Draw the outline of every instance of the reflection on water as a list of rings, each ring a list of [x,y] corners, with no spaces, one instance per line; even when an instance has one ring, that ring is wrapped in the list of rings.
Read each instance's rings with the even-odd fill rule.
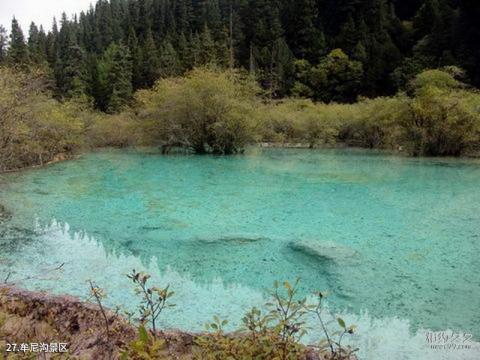
[[[177,306],[164,313],[161,320],[161,325],[168,328],[178,328],[193,331],[202,331],[204,323],[215,315],[232,320],[229,328],[236,328],[240,323],[241,315],[254,306],[261,307],[267,298],[262,291],[234,282],[227,282],[220,275],[207,282],[200,283],[168,266],[161,271],[157,258],[141,259],[135,256],[109,251],[101,243],[84,233],[71,232],[68,224],[63,225],[53,221],[49,226],[43,227],[37,224],[35,230],[37,234],[35,244],[18,248],[13,252],[18,256],[7,265],[15,269],[11,279],[30,289],[48,290],[60,294],[68,293],[84,298],[88,291],[87,280],[94,278],[99,285],[107,290],[108,296],[105,302],[112,308],[118,306],[125,310],[134,311],[138,300],[133,291],[132,285],[126,277],[118,274],[126,274],[132,269],[143,269],[152,275],[152,282],[159,284],[171,284],[175,289],[175,296],[173,300]],[[341,311],[341,315],[347,322],[358,325],[357,334],[345,342],[349,345],[360,348],[360,358],[369,359],[385,359],[385,353],[391,359],[456,359],[460,360],[477,359],[480,352],[480,343],[472,342],[473,350],[441,351],[430,349],[425,339],[428,330],[419,330],[413,333],[408,319],[371,317],[366,311],[356,314]],[[310,329],[303,342],[309,344],[322,337],[320,330],[313,318],[308,318],[307,322]],[[4,263],[0,263],[0,269],[5,270]]]
[[[138,302],[125,275],[133,268],[147,270],[160,285],[171,284],[178,306],[164,317],[164,326],[197,330],[214,314],[231,319],[234,326],[247,309],[264,304],[267,288],[276,280],[302,278],[302,294],[329,289],[336,311],[342,311],[349,322],[359,325],[359,335],[354,339],[365,358],[418,359],[466,359],[479,353],[427,353],[423,329],[467,331],[480,336],[480,259],[480,190],[478,186],[480,166],[469,161],[408,159],[344,151],[269,150],[230,158],[183,156],[162,157],[154,154],[115,151],[95,153],[78,160],[38,170],[8,175],[1,179],[0,201],[13,213],[13,217],[0,223],[0,275],[9,271],[27,287],[84,296],[89,292],[85,280],[92,278],[109,292],[108,304],[134,308]],[[51,271],[63,264],[60,271]]]

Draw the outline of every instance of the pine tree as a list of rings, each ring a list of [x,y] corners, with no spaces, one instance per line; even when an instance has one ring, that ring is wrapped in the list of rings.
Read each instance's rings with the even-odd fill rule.
[[[96,5],[95,18],[96,20],[94,34],[95,32],[96,45],[96,49],[97,53],[101,53],[112,43],[113,39],[113,22],[110,4],[107,0],[99,0]]]
[[[37,48],[40,62],[46,62],[47,58],[47,35],[44,30],[43,26],[40,26],[38,35]]]
[[[192,12],[191,1],[187,0],[178,0],[176,3],[175,16],[177,20],[176,22],[177,28],[178,33],[185,34],[189,32],[191,28],[192,16]]]
[[[183,32],[179,35],[177,43],[178,52],[177,52],[179,60],[180,72],[182,73],[189,69],[193,68],[193,61],[191,57],[190,45],[184,33]]]
[[[169,40],[165,40],[162,44],[160,48],[159,54],[159,75],[164,78],[174,76],[180,74],[180,64],[177,53]]]
[[[222,24],[220,11],[219,0],[204,0],[202,6],[202,14],[199,20],[210,29],[213,34],[218,35],[222,32]]]
[[[141,86],[145,87],[149,87],[153,85],[159,76],[159,62],[157,48],[154,40],[153,35],[150,29],[148,29],[145,41],[142,48],[142,77]]]
[[[277,97],[285,96],[294,84],[295,68],[294,62],[295,58],[284,39],[280,38],[273,46],[272,53],[272,61],[268,81],[270,82],[269,86],[272,96]]]
[[[58,36],[59,34],[58,29],[57,22],[55,18],[53,18],[52,30],[48,33],[47,38],[46,44],[47,60],[50,65],[50,66],[54,70],[57,59],[58,51]]]
[[[0,29],[0,61],[15,65],[30,63],[47,64],[56,76],[57,94],[70,96],[82,88],[97,99],[104,99],[99,87],[99,64],[111,44],[123,44],[128,48],[132,69],[131,83],[134,90],[151,86],[159,77],[181,74],[196,66],[212,63],[225,68],[241,67],[247,69],[274,96],[285,96],[295,84],[300,81],[294,65],[297,59],[307,60],[312,70],[324,63],[326,54],[334,48],[341,47],[350,60],[360,62],[364,69],[361,87],[355,87],[357,94],[344,97],[349,101],[357,95],[375,96],[392,94],[396,89],[393,85],[403,86],[408,79],[421,69],[446,65],[459,65],[465,68],[473,84],[480,85],[480,52],[478,45],[480,8],[470,1],[453,0],[194,0],[99,0],[87,10],[70,19],[63,15],[59,31],[56,22],[47,34],[32,24],[27,43],[18,24],[14,18],[10,41],[6,45],[6,33]],[[98,100],[97,107],[108,110],[108,102]]]
[[[98,86],[96,103],[101,109],[111,113],[119,111],[130,101],[132,94],[132,63],[128,47],[114,43],[107,48],[98,66]]]
[[[13,17],[10,36],[10,40],[8,52],[8,60],[11,65],[16,66],[20,66],[26,64],[28,61],[28,50],[23,32],[19,25],[17,20]]]
[[[143,60],[142,51],[139,45],[138,39],[136,35],[133,27],[129,27],[129,34],[128,38],[127,43],[132,62],[132,81],[133,89],[136,90],[142,87],[143,71],[142,69],[143,65]]]
[[[431,33],[434,27],[439,21],[440,13],[439,8],[439,4],[438,0],[425,0],[424,4],[420,8],[414,19],[413,24],[416,34],[417,39],[420,39],[427,35]]]
[[[336,39],[335,43],[337,47],[342,49],[348,53],[352,53],[353,50],[359,40],[359,33],[357,30],[355,22],[352,16],[349,15],[346,22],[342,26],[339,34]]]
[[[30,60],[34,63],[39,64],[46,60],[46,34],[41,26],[39,30],[33,21],[30,26],[29,32],[28,45],[28,49]]]
[[[83,98],[87,91],[88,83],[87,85],[86,55],[83,49],[79,46],[74,26],[68,19],[65,13],[62,14],[61,27],[58,34],[57,45],[57,54],[55,64],[55,76],[59,95],[66,98]]]
[[[203,31],[200,37],[200,41],[201,45],[199,56],[199,64],[204,65],[206,64],[217,63],[218,59],[216,55],[216,46],[211,34],[209,27],[205,23]]]
[[[287,9],[285,26],[286,32],[286,37],[292,51],[297,58],[304,59],[311,61],[317,61],[320,56],[325,50],[326,42],[322,39],[321,30],[317,27],[318,21],[319,11],[315,0],[298,0],[300,1],[288,2]]]
[[[146,42],[149,36],[153,36],[151,32],[151,27],[149,15],[150,13],[149,3],[145,0],[138,0],[138,18],[135,24],[136,26],[136,33],[138,37],[141,42]]]
[[[189,45],[189,53],[187,63],[191,65],[191,67],[195,67],[200,65],[201,63],[201,56],[202,46],[200,36],[196,31],[195,33],[190,35]]]
[[[0,27],[0,64],[4,63],[6,60],[7,54],[7,50],[8,38],[6,30],[1,24]]]
[[[124,37],[123,30],[121,25],[121,21],[124,15],[122,5],[123,0],[110,0],[110,12],[112,20],[111,21],[112,41],[119,43]]]

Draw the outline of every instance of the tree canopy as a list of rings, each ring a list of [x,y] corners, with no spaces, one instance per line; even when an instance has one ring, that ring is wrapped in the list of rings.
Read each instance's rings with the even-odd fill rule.
[[[480,6],[473,1],[459,0],[303,0],[299,1],[275,0],[100,0],[94,5],[70,19],[65,15],[47,31],[32,23],[26,35],[14,18],[8,35],[0,25],[0,62],[17,66],[42,65],[55,77],[55,93],[58,98],[84,97],[102,111],[116,112],[130,101],[133,91],[151,87],[158,79],[182,74],[202,65],[214,64],[224,68],[241,67],[250,71],[271,96],[277,98],[292,94],[316,100],[350,102],[361,96],[373,97],[393,94],[406,88],[410,80],[425,69],[455,65],[466,69],[466,82],[478,87],[480,83],[480,51],[477,43],[480,36]]]

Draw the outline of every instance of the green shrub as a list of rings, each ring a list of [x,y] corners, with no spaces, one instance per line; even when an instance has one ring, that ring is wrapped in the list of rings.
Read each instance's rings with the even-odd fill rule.
[[[318,145],[331,144],[335,143],[340,127],[340,119],[337,115],[338,105],[315,104],[310,100],[300,100],[290,99],[277,103],[271,103],[266,105],[257,113],[258,125],[257,130],[261,140],[265,142],[286,143],[302,143],[313,147]]]
[[[337,333],[332,334],[327,330],[323,312],[324,310],[322,301],[324,297],[323,293],[318,293],[318,303],[311,304],[307,303],[307,298],[298,298],[298,291],[299,279],[293,284],[284,281],[282,288],[278,282],[274,282],[274,288],[271,292],[271,302],[265,304],[268,310],[265,314],[255,307],[242,318],[243,326],[237,333],[225,334],[223,328],[228,322],[215,317],[213,322],[207,324],[206,328],[210,333],[197,337],[196,342],[197,348],[194,353],[195,359],[210,360],[237,359],[260,359],[297,360],[306,359],[309,353],[314,352],[324,354],[326,359],[351,359],[356,350],[342,344],[343,337],[347,334],[353,334],[355,327],[347,327],[343,319],[339,318],[336,319],[341,330]],[[321,339],[314,348],[307,348],[300,343],[301,338],[306,334],[307,330],[305,319],[308,313],[315,314],[321,326],[325,339]]]
[[[181,147],[189,149],[198,154],[208,153],[223,154],[231,154],[241,152],[246,145],[253,140],[253,118],[257,102],[256,95],[259,90],[252,80],[235,72],[221,72],[211,69],[204,68],[194,70],[182,78],[160,80],[153,89],[140,91],[137,95],[139,117],[143,122],[146,143],[161,145],[165,151],[172,147]]]
[[[420,74],[412,81],[411,86],[415,94],[411,102],[411,116],[405,116],[400,120],[404,131],[405,139],[413,155],[446,156],[460,156],[479,146],[480,140],[480,95],[477,91],[466,89],[464,85],[455,79],[451,73],[438,70],[430,70]]]
[[[460,156],[478,151],[480,147],[480,94],[475,90],[468,88],[454,77],[462,75],[461,70],[451,67],[446,69],[425,71],[416,76],[409,85],[409,95],[401,93],[393,97],[383,97],[372,99],[360,99],[356,104],[314,103],[308,100],[291,100],[265,105],[262,111],[257,114],[259,121],[259,133],[262,141],[283,143],[296,142],[307,144],[312,147],[318,145],[342,143],[352,146],[397,150],[402,149],[410,155],[419,156]]]
[[[163,339],[159,339],[149,333],[147,329],[142,325],[138,329],[138,335],[137,339],[132,342],[128,345],[127,349],[121,351],[120,360],[150,360],[167,359],[171,358],[168,354],[166,341]]]
[[[115,147],[122,148],[141,144],[142,137],[140,124],[134,114],[129,111],[126,111],[122,113],[111,115],[100,113],[89,112],[83,115],[85,117],[86,129],[85,140],[89,147],[93,148],[106,147]]]
[[[44,74],[38,70],[33,70],[27,75],[5,67],[0,67],[0,171],[44,164],[54,160],[58,155],[69,156],[82,145],[83,123],[77,118],[78,108],[73,103],[61,104],[49,97],[45,90],[46,83]]]

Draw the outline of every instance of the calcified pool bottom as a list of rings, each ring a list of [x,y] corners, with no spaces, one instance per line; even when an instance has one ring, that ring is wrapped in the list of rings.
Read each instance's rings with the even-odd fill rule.
[[[0,279],[8,274],[23,287],[86,297],[88,293],[87,279],[93,279],[108,292],[107,305],[134,309],[139,302],[126,275],[133,269],[148,271],[159,285],[169,284],[176,293],[173,301],[178,305],[162,317],[162,326],[187,330],[203,330],[203,324],[215,315],[230,319],[232,327],[238,325],[243,314],[253,306],[260,306],[267,300],[267,290],[275,280],[291,280],[301,276],[301,295],[318,290],[329,290],[329,308],[358,326],[358,333],[349,341],[360,348],[360,357],[366,359],[479,359],[480,325],[480,162],[471,160],[411,159],[353,150],[271,150],[250,149],[246,155],[229,157],[161,156],[154,151],[103,151],[85,155],[77,160],[0,177],[0,202],[11,215],[0,218]],[[444,330],[472,334],[471,349],[433,349],[426,336],[427,332]],[[313,323],[305,342],[313,341],[319,333]]]

